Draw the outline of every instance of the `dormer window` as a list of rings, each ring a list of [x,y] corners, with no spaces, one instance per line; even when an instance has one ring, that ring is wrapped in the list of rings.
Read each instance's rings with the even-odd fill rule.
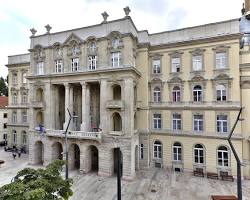
[[[75,44],[72,48],[72,54],[73,56],[77,55],[80,51],[78,46],[76,45]]]
[[[112,47],[116,49],[116,47],[117,49],[120,43],[120,40],[118,38],[114,38],[112,41]]]
[[[79,70],[79,58],[75,58],[71,59],[71,71],[74,72]]]
[[[96,42],[91,42],[89,47],[90,51],[95,52],[96,50]]]

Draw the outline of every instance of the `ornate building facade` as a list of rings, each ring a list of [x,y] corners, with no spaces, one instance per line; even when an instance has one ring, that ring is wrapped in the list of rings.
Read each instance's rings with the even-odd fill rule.
[[[138,31],[129,15],[129,10],[127,6],[124,18],[112,21],[107,21],[107,13],[103,13],[104,20],[101,24],[55,33],[50,33],[51,26],[46,26],[47,34],[35,36],[36,30],[32,29],[30,52],[30,67],[28,67],[29,121],[29,141],[30,163],[46,165],[53,160],[58,158],[62,159],[65,148],[63,134],[66,128],[69,117],[67,109],[75,116],[69,126],[69,167],[84,173],[94,170],[100,175],[109,176],[117,172],[115,151],[120,148],[122,153],[123,179],[130,179],[134,177],[137,170],[150,167],[168,168],[178,171],[192,171],[198,168],[202,168],[204,172],[225,173],[236,176],[236,162],[228,144],[226,140],[241,107],[245,107],[242,116],[245,120],[238,123],[233,136],[233,143],[244,164],[243,171],[244,177],[250,177],[250,145],[249,141],[250,131],[249,115],[250,107],[248,100],[250,96],[250,50],[248,45],[240,49],[240,40],[242,36],[239,30],[239,20],[237,19],[188,28],[151,34],[146,31]],[[46,128],[45,134],[39,134],[34,128],[42,125]],[[13,95],[14,88],[10,87],[10,94]],[[9,63],[9,71],[13,66]]]

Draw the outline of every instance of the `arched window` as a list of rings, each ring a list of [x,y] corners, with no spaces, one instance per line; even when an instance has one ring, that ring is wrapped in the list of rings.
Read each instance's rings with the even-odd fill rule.
[[[28,93],[24,92],[22,94],[21,100],[22,104],[26,104],[27,102],[27,94]]]
[[[17,93],[13,93],[12,98],[12,103],[13,105],[17,105]]]
[[[121,100],[121,86],[119,85],[114,85],[113,88],[113,99],[116,100]]]
[[[194,163],[199,164],[204,164],[205,162],[205,156],[204,149],[203,145],[199,144],[196,144],[194,147]]]
[[[217,151],[217,157],[218,165],[224,167],[228,167],[229,165],[229,151],[227,147],[225,146],[220,146]]]
[[[42,125],[44,124],[44,120],[42,111],[39,111],[36,116],[36,118],[37,126]]]
[[[91,52],[95,52],[96,50],[96,43],[97,42],[93,41],[89,44],[89,48]]]
[[[154,158],[158,159],[162,159],[162,143],[159,141],[155,141],[153,145],[153,149],[154,153],[153,156],[154,154]]]
[[[196,85],[195,87],[194,85],[193,92],[193,101],[197,102],[202,101],[202,87],[200,85]]]
[[[159,87],[155,87],[153,92],[154,102],[161,102],[161,91]]]
[[[179,86],[174,86],[173,90],[172,91],[172,96],[173,102],[180,102],[181,93],[180,88]]]
[[[176,161],[182,161],[182,146],[179,142],[175,142],[173,145],[173,160]]]
[[[26,131],[22,131],[22,137],[21,135],[22,139],[22,143],[23,145],[27,144],[27,136]]]
[[[226,87],[223,85],[217,85],[216,88],[216,95],[217,101],[226,101],[227,100]]]
[[[112,41],[112,47],[116,49],[117,48],[119,47],[120,43],[120,42],[119,38],[113,38]]]
[[[122,121],[121,117],[119,113],[114,113],[113,116],[113,131],[122,131]]]
[[[17,134],[16,130],[14,130],[12,131],[13,139],[13,143],[16,144],[17,142]]]

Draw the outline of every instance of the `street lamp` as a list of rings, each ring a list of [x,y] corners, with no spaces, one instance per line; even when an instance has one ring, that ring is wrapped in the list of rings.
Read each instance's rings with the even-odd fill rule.
[[[241,162],[233,145],[231,139],[231,137],[238,122],[238,121],[242,121],[244,119],[240,119],[240,116],[243,108],[241,107],[236,120],[227,139],[231,148],[237,163],[237,192],[238,200],[242,200],[242,191],[241,174]]]
[[[65,177],[66,181],[68,178],[69,173],[68,170],[68,145],[67,134],[70,123],[72,118],[76,118],[79,116],[74,115],[72,116],[68,108],[67,109],[69,115],[69,119],[65,132],[64,131],[65,137],[65,152],[66,162]]]

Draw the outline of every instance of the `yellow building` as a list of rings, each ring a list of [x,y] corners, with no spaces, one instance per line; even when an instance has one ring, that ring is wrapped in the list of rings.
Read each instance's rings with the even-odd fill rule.
[[[198,168],[204,172],[222,173],[236,176],[236,162],[226,139],[235,121],[241,107],[245,107],[242,116],[245,120],[238,123],[233,136],[233,142],[243,164],[243,177],[250,177],[250,146],[249,142],[250,130],[250,105],[248,100],[250,96],[250,44],[246,40],[244,48],[240,49],[240,42],[243,35],[240,31],[240,24],[238,19],[152,34],[147,31],[138,31],[129,15],[130,8],[126,7],[124,18],[112,21],[107,21],[108,13],[103,13],[104,22],[96,25],[55,33],[50,33],[51,26],[46,25],[47,33],[35,36],[36,30],[32,29],[30,52],[30,66],[27,77],[29,85],[29,120],[29,142],[30,162],[45,165],[57,158],[63,159],[61,155],[65,146],[61,135],[65,130],[69,117],[67,113],[67,107],[73,113],[77,115],[78,119],[72,121],[69,127],[69,154],[70,168],[77,168],[82,172],[88,172],[94,169],[101,175],[111,175],[117,171],[115,152],[117,148],[121,149],[123,156],[123,178],[134,178],[136,170],[151,167],[167,168],[177,171],[184,171],[191,172]],[[44,137],[40,137],[34,128],[42,124],[46,130]],[[247,13],[242,19],[247,21]]]

